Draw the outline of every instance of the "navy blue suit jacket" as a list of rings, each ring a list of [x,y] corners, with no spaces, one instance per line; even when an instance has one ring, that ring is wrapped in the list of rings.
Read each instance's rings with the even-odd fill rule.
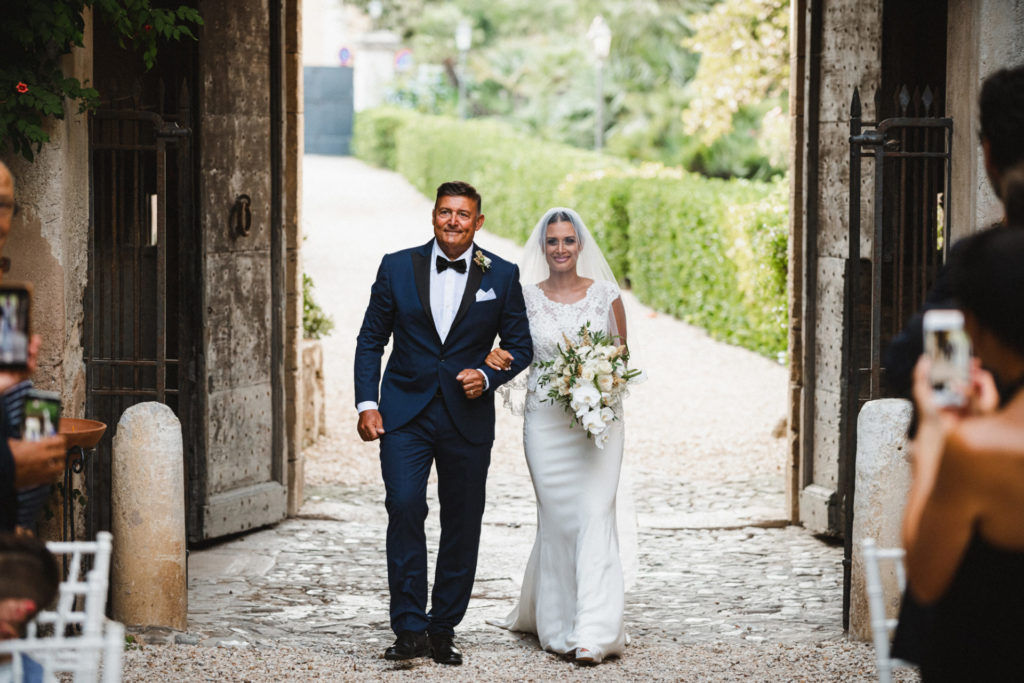
[[[356,402],[377,401],[386,432],[398,429],[419,414],[440,389],[447,407],[460,433],[471,443],[482,444],[494,440],[494,390],[526,368],[532,360],[532,343],[517,266],[489,252],[484,252],[492,263],[486,272],[471,261],[463,299],[444,343],[439,339],[431,312],[429,290],[432,242],[383,257],[357,339],[354,373]],[[490,388],[479,398],[468,400],[455,376],[464,369],[481,369],[487,376]],[[502,347],[515,357],[510,371],[494,371],[483,363],[493,344],[498,336]],[[393,335],[393,349],[381,381],[380,366],[384,348]],[[477,292],[493,290],[494,299],[477,301]]]

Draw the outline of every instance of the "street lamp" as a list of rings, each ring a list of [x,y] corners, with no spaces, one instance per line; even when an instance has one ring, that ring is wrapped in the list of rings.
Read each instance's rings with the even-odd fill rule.
[[[456,46],[460,54],[459,62],[458,83],[458,106],[459,116],[462,120],[466,118],[466,76],[467,70],[466,66],[467,58],[467,54],[472,44],[472,26],[468,20],[462,18],[457,25],[455,35],[455,40]]]
[[[595,117],[595,149],[600,152],[603,146],[604,119],[603,76],[604,65],[610,53],[611,37],[611,29],[600,14],[593,19],[586,36],[591,42],[593,53],[597,63],[596,72],[596,93],[597,99]]]

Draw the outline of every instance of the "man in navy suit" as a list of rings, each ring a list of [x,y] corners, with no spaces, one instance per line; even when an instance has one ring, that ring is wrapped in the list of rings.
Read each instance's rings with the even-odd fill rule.
[[[359,434],[364,441],[380,439],[380,455],[389,519],[386,543],[390,597],[390,623],[398,639],[385,651],[385,659],[402,660],[431,655],[437,663],[459,665],[463,657],[453,643],[454,629],[464,616],[474,581],[491,447],[494,439],[494,389],[528,366],[532,359],[532,344],[517,266],[472,245],[475,233],[484,223],[479,193],[466,182],[447,182],[438,187],[432,218],[435,239],[422,246],[388,254],[382,259],[357,341],[354,372]],[[427,608],[426,486],[432,463],[437,468],[441,529],[430,612]],[[497,336],[514,357],[511,370],[498,373],[483,363]],[[393,337],[393,348],[381,382],[380,363],[388,339]]]

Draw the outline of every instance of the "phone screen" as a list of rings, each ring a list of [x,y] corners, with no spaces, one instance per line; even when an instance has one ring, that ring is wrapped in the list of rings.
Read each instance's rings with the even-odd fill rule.
[[[0,284],[0,369],[25,369],[28,365],[28,352],[30,336],[30,322],[31,292],[29,286],[22,284],[5,284]]]
[[[30,441],[37,440],[53,436],[58,433],[61,409],[61,403],[59,395],[55,392],[31,390],[26,397],[24,405],[24,412],[22,426],[22,439]]]

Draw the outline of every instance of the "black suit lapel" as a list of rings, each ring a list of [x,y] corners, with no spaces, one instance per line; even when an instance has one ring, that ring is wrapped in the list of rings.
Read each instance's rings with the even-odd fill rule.
[[[475,301],[475,296],[482,279],[483,273],[480,267],[473,263],[471,256],[466,285],[460,306],[449,331],[449,338],[454,329],[465,316],[468,312],[470,307]]]
[[[413,252],[412,257],[412,264],[414,276],[414,280],[422,307],[432,329],[436,330],[436,325],[433,318],[430,301],[430,275],[429,250],[426,255],[420,252]]]

